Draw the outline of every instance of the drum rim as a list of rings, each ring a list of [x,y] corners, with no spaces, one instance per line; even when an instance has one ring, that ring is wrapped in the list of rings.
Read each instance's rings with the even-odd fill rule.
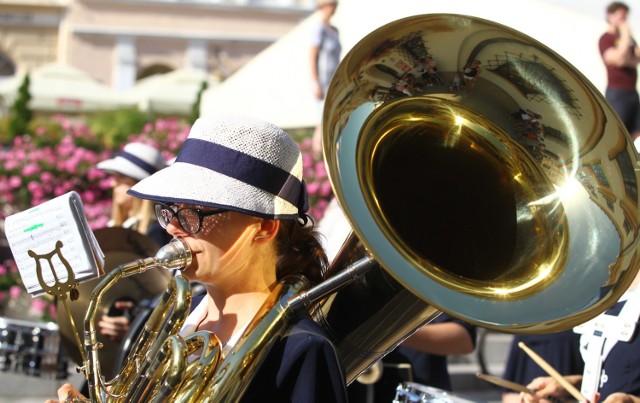
[[[11,326],[29,328],[38,328],[46,330],[55,332],[59,331],[59,326],[53,322],[37,321],[22,319],[6,317],[0,317],[0,329],[7,328]]]

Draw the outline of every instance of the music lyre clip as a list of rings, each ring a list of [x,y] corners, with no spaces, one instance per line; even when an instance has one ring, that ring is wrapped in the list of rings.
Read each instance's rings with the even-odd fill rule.
[[[73,301],[78,299],[79,295],[78,287],[72,267],[62,253],[63,242],[58,240],[53,251],[39,255],[32,250],[28,250],[28,255],[36,260],[36,274],[43,291],[50,295],[57,297],[62,301],[71,325],[74,330],[75,341],[78,346],[83,362],[86,362],[86,357],[82,342],[79,337],[77,328],[75,324],[69,308],[67,304],[67,293],[69,293],[69,298]],[[58,276],[52,261],[56,254],[67,272],[67,279],[63,282]],[[54,280],[53,285],[48,285],[43,276],[43,269],[41,263],[42,259],[47,261]]]

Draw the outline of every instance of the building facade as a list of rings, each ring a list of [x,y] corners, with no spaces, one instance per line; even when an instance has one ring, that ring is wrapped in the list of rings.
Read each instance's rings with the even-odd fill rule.
[[[11,1],[0,0],[0,80],[11,76],[20,71],[28,71],[43,64],[56,62],[58,55],[59,30],[68,8],[69,0],[15,0]]]
[[[0,0],[0,79],[51,62],[67,64],[89,73],[91,77],[116,89],[129,89],[137,80],[153,74],[188,68],[204,71],[223,79],[289,31],[313,11],[314,0]]]

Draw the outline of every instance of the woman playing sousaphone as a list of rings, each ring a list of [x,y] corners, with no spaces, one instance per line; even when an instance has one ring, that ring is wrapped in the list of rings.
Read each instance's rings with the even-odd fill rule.
[[[193,261],[182,273],[186,278],[206,285],[207,294],[189,315],[180,333],[184,336],[203,329],[214,333],[221,341],[223,355],[229,351],[282,277],[295,273],[302,274],[315,284],[322,280],[326,266],[326,257],[306,214],[308,200],[302,176],[302,161],[299,149],[289,135],[274,125],[251,118],[237,117],[200,118],[194,125],[175,163],[136,184],[130,191],[132,195],[155,202],[155,212],[159,221],[171,235],[184,241],[193,254]],[[243,396],[244,401],[264,400],[314,402],[327,401],[336,402],[347,401],[344,374],[332,344],[322,330],[305,311],[292,320],[288,333],[270,351]],[[61,400],[76,397],[77,393],[69,384],[57,391]]]

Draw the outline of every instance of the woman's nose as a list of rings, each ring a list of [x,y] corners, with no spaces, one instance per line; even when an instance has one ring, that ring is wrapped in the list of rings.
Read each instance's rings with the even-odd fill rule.
[[[166,230],[167,232],[174,237],[183,236],[189,235],[188,234],[183,228],[179,222],[178,218],[174,216],[168,224],[167,223]]]

